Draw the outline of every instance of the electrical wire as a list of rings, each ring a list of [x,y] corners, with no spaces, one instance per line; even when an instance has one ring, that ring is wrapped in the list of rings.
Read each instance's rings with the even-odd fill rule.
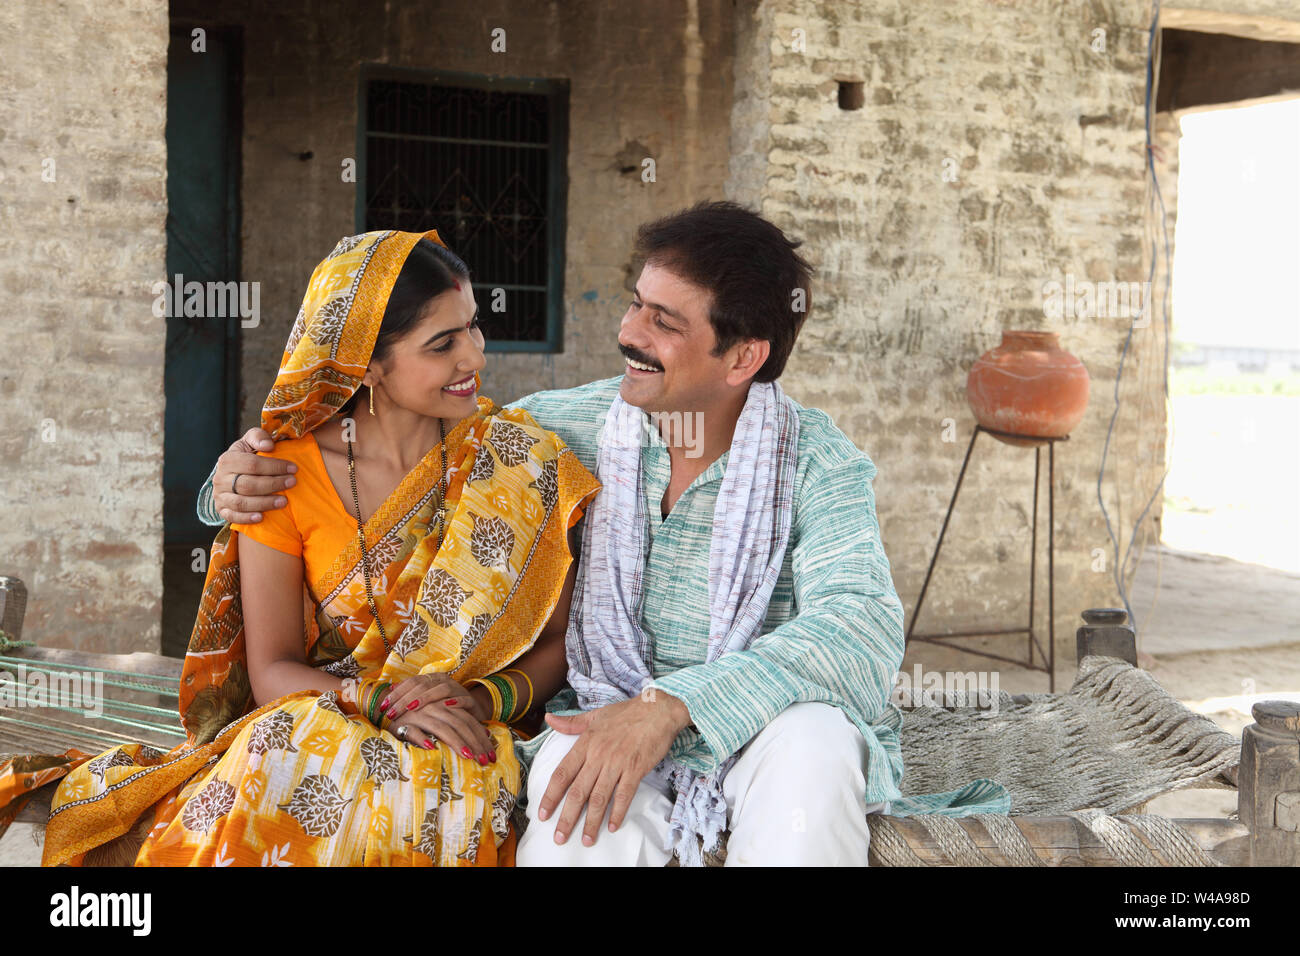
[[[1165,409],[1169,418],[1167,434],[1172,432],[1172,403],[1169,390],[1169,365],[1170,331],[1169,298],[1172,264],[1170,259],[1167,214],[1155,166],[1155,153],[1153,147],[1153,100],[1160,56],[1159,16],[1160,0],[1155,0],[1148,37],[1145,108],[1145,158],[1149,181],[1147,211],[1151,214],[1153,204],[1158,204],[1165,256],[1164,284],[1161,299],[1161,319],[1164,328],[1163,385]],[[1121,354],[1114,385],[1115,406],[1109,423],[1102,453],[1097,482],[1097,497],[1113,549],[1113,575],[1118,592],[1135,631],[1139,631],[1139,623],[1133,613],[1125,580],[1130,574],[1128,568],[1133,547],[1148,512],[1162,490],[1169,471],[1171,455],[1167,452],[1164,471],[1152,494],[1135,522],[1122,558],[1120,548],[1103,495],[1103,483],[1109,450],[1121,404],[1120,387],[1135,327],[1131,321]],[[1151,262],[1147,283],[1148,291],[1153,285],[1160,251],[1153,236],[1151,246]],[[1144,306],[1149,310],[1151,296],[1147,294]],[[1135,574],[1138,566],[1135,562],[1131,573]]]

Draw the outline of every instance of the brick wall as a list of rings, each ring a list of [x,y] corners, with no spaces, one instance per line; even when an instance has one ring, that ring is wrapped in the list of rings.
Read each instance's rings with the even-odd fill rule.
[[[811,314],[784,381],[798,400],[825,408],[878,465],[878,510],[898,589],[910,618],[974,422],[963,389],[973,359],[998,343],[1002,329],[1052,329],[1092,373],[1092,397],[1087,417],[1056,453],[1057,651],[1070,654],[1079,609],[1116,602],[1109,541],[1097,500],[1097,476],[1127,319],[1046,319],[1042,286],[1052,279],[1144,281],[1144,76],[1150,11],[1145,3],[931,3],[768,0],[751,12],[766,24],[752,43],[738,45],[736,88],[768,87],[765,141],[748,146],[765,157],[765,170],[733,166],[732,193],[759,197],[763,214],[805,239],[819,272]],[[979,439],[918,629],[1015,626],[1025,620],[1034,453]],[[1121,536],[1153,490],[1138,454],[1163,458],[1163,420],[1119,421],[1104,491]],[[1161,332],[1154,322],[1131,352],[1125,372],[1127,398]],[[864,81],[866,107],[848,112],[837,106],[837,77]],[[753,131],[752,105],[737,96],[732,135]],[[1023,653],[1023,640],[1005,637],[996,643],[1001,653]],[[1039,590],[1039,628],[1046,628],[1046,594]]]
[[[165,70],[168,35],[167,6],[143,0],[69,0],[54,6],[40,0],[10,0],[0,10],[0,214],[0,287],[4,294],[6,355],[0,374],[0,572],[24,578],[30,592],[25,634],[43,643],[97,650],[158,650],[161,591],[163,390],[164,323],[153,315],[151,285],[165,273]]]
[[[1046,319],[1041,288],[1051,279],[1145,281],[1150,263],[1142,113],[1149,6],[1144,2],[831,2],[827,0],[679,0],[652,7],[587,2],[531,8],[496,0],[476,5],[343,3],[226,4],[216,22],[198,0],[176,0],[171,17],[245,26],[241,278],[261,282],[262,325],[243,332],[243,425],[254,423],[312,266],[354,225],[354,185],[340,180],[340,161],[356,154],[357,70],[363,62],[571,80],[565,351],[557,356],[492,355],[485,390],[502,402],[539,388],[568,386],[620,371],[614,340],[631,278],[630,245],[637,223],[703,198],[727,195],[749,203],[801,239],[818,270],[810,319],[783,383],[798,400],[825,408],[881,468],[876,487],[883,532],[903,602],[912,608],[973,423],[963,392],[969,364],[1008,328],[1053,328],[1093,374],[1090,413],[1057,455],[1058,638],[1068,651],[1079,608],[1116,602],[1110,541],[1097,502],[1097,476],[1127,319]],[[32,585],[30,626],[44,642],[114,650],[157,647],[161,557],[162,323],[151,315],[149,285],[164,272],[166,11],[140,2],[66,3],[55,17],[33,0],[0,8],[4,53],[0,60],[0,213],[5,219],[0,279],[11,313],[7,330],[21,355],[0,372],[4,568]],[[920,626],[1008,625],[1023,616],[1033,453],[980,441]],[[1164,462],[1160,318],[1132,340],[1103,490],[1123,546]],[[836,77],[864,80],[867,106],[851,113],[836,106]],[[507,54],[490,52],[490,31],[507,29]],[[640,159],[656,158],[657,183],[641,182]],[[44,159],[55,159],[56,182],[41,181]]]

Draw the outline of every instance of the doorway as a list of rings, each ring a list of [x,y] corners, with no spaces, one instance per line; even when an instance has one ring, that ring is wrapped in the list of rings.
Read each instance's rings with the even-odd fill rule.
[[[241,38],[239,30],[173,23],[169,45],[166,142],[168,158],[166,253],[168,282],[182,289],[190,283],[225,283],[239,280],[239,194],[241,98]],[[182,657],[185,652],[201,595],[213,530],[200,522],[195,512],[196,497],[217,457],[236,438],[239,385],[239,317],[200,310],[196,316],[174,299],[167,319],[165,370],[164,501],[163,654]]]
[[[1177,224],[1174,258],[1171,400],[1177,439],[1171,444],[1161,542],[1179,550],[1217,555],[1300,575],[1300,281],[1300,98],[1278,101],[1189,112],[1180,117]]]

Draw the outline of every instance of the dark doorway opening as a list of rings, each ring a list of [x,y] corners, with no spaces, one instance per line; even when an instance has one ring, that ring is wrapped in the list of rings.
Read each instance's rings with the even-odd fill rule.
[[[173,22],[168,54],[167,153],[167,282],[177,285],[226,283],[239,281],[239,198],[242,38],[238,28],[224,28]],[[175,300],[167,322],[165,374],[164,498],[163,653],[180,657],[185,652],[201,595],[213,530],[200,523],[195,512],[196,497],[215,459],[236,437],[239,384],[239,315],[222,314],[186,315]]]

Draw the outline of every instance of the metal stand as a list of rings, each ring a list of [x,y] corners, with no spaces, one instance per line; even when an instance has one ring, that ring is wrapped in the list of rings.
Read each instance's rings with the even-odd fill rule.
[[[1055,647],[1054,638],[1054,446],[1056,442],[1068,440],[1068,436],[1058,437],[1028,436],[996,431],[977,425],[970,441],[905,638],[907,645],[914,640],[960,650],[970,654],[1007,662],[1047,673],[1049,678],[1049,692],[1054,692]],[[977,439],[981,432],[1046,443],[1049,454],[1048,498],[1048,648],[1045,655],[1035,633],[1034,622],[1039,486],[1042,445],[1035,446],[1034,488],[1029,585],[1029,611],[1027,627],[986,630],[914,633],[951,516]],[[1026,634],[1028,658],[1024,660],[952,644],[938,638],[951,638],[996,636],[1005,634]],[[1035,646],[1043,663],[1034,664]]]

